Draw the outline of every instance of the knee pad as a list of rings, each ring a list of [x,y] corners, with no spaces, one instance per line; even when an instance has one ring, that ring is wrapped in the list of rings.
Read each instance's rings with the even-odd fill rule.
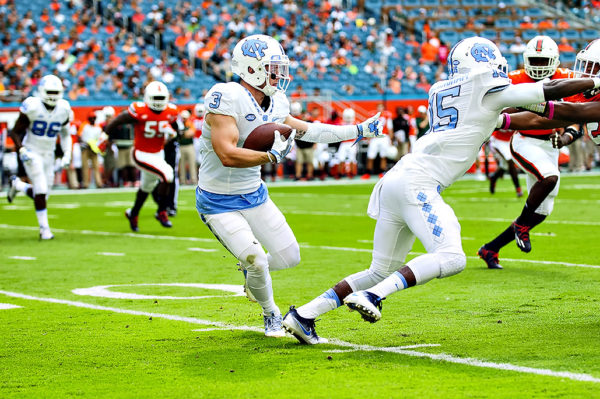
[[[465,268],[466,264],[466,257],[464,253],[446,253],[442,252],[437,254],[440,258],[440,273],[439,278],[443,278],[455,275],[461,272]]]
[[[295,243],[282,250],[275,252],[270,252],[268,255],[268,259],[269,269],[274,271],[294,267],[299,264],[301,259],[299,247],[297,243]]]
[[[239,258],[242,263],[242,267],[250,273],[257,273],[261,274],[266,272],[268,269],[268,265],[267,256],[260,245],[261,244],[251,245],[247,250],[243,251]]]

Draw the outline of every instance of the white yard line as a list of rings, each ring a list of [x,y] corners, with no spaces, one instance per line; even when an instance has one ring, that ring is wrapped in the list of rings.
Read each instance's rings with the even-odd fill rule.
[[[0,303],[0,310],[7,310],[12,309],[21,308],[21,306],[5,303]]]
[[[471,358],[463,358],[443,353],[435,354],[410,350],[405,347],[380,347],[368,345],[359,345],[336,339],[329,339],[330,344],[353,349],[359,351],[381,351],[413,357],[428,358],[434,360],[477,367],[494,369],[561,378],[566,378],[570,380],[600,383],[600,379],[588,374],[576,373],[565,371],[559,371],[514,365],[509,363],[497,363]],[[263,329],[259,327],[245,326],[237,326],[225,323],[206,320],[190,317],[139,311],[96,305],[75,301],[51,298],[36,297],[19,293],[0,290],[0,294],[15,298],[60,304],[82,308],[107,311],[124,314],[150,317],[210,326],[215,326],[220,329],[250,331],[263,333]]]
[[[161,235],[148,235],[136,233],[125,233],[83,230],[79,230],[57,229],[53,228],[53,232],[74,233],[88,235],[110,236],[139,238],[174,241],[192,241],[212,243],[216,244],[219,242],[215,239],[191,237],[163,236]],[[600,269],[600,265],[586,264],[556,261],[550,261],[531,259],[515,258],[502,258],[500,262],[515,262],[573,267],[596,268]],[[351,252],[369,253],[373,252],[371,248],[364,248],[342,247],[304,244],[300,244],[300,248],[327,250]],[[14,225],[0,224],[0,229],[32,230],[36,231],[40,228],[31,226],[18,226]],[[409,255],[422,255],[422,252],[409,252]],[[479,260],[478,256],[467,256],[468,259],[472,259]]]
[[[38,259],[36,257],[26,256],[9,256],[10,259],[21,260],[34,260]]]
[[[121,256],[125,256],[125,253],[109,252],[98,252],[97,255],[106,256],[115,256],[119,257]]]

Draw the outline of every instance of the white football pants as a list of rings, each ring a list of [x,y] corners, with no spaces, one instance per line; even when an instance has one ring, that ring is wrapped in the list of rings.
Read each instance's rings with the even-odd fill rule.
[[[227,249],[241,262],[242,266],[247,272],[247,282],[252,293],[267,312],[274,311],[269,303],[273,301],[273,295],[269,270],[278,270],[295,266],[300,262],[300,253],[297,241],[283,214],[269,198],[265,203],[253,208],[238,211],[215,214],[200,214],[202,220],[222,244]],[[263,250],[263,246],[267,250],[268,254]]]
[[[428,177],[415,177],[418,172],[412,170],[392,169],[374,188],[369,205],[368,215],[377,219],[375,230],[372,262],[369,269],[345,278],[354,291],[367,289],[381,281],[403,266],[407,255],[414,243],[415,237],[419,239],[428,253],[417,257],[407,263],[415,275],[417,284],[422,284],[436,277],[447,277],[458,273],[463,270],[466,264],[466,258],[463,251],[460,234],[460,225],[451,207],[444,202],[438,191],[438,184]]]
[[[30,150],[27,152],[30,156],[31,160],[23,163],[23,165],[27,175],[31,181],[34,195],[46,194],[47,195],[54,181],[54,152],[49,152],[41,153]]]
[[[172,167],[164,160],[164,151],[162,150],[156,153],[149,153],[134,149],[132,152],[132,156],[136,166],[141,172],[140,190],[149,193],[153,191],[159,181],[170,183],[174,180],[174,172]]]

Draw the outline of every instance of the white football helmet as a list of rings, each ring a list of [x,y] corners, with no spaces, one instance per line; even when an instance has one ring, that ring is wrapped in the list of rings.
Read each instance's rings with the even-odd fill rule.
[[[535,80],[540,80],[554,75],[560,63],[558,47],[554,40],[547,36],[539,35],[530,40],[527,44],[526,49],[523,54],[524,66],[525,71],[528,76]]]
[[[163,111],[167,107],[169,100],[169,92],[165,84],[158,81],[154,81],[149,83],[146,87],[144,91],[144,96],[143,100],[151,110],[156,111]]]
[[[457,74],[465,74],[475,70],[484,68],[498,70],[507,73],[507,62],[496,45],[491,41],[482,37],[475,37],[464,39],[458,42],[451,50],[448,57],[448,72],[450,78]]]
[[[194,107],[193,111],[194,115],[198,118],[200,118],[204,117],[205,111],[205,109],[204,104],[200,103],[197,103]]]
[[[63,96],[64,89],[61,80],[57,76],[53,75],[46,75],[39,81],[38,91],[38,95],[43,103],[53,108]]]
[[[344,124],[354,124],[355,122],[355,111],[351,108],[347,108],[343,110],[342,117]]]
[[[576,77],[597,77],[600,70],[600,39],[596,39],[591,42],[577,54],[575,63],[573,69]]]
[[[185,110],[181,111],[180,115],[183,120],[186,120],[190,118],[191,114],[188,110]]]
[[[302,106],[300,102],[295,101],[290,104],[290,114],[295,117],[300,115],[302,112]]]
[[[102,109],[103,116],[104,114],[105,119],[109,119],[113,117],[114,117],[115,113],[116,113],[114,108],[110,106],[107,106]]]
[[[268,96],[272,96],[277,91],[285,92],[290,82],[289,69],[289,60],[283,48],[278,41],[269,36],[263,35],[251,35],[239,41],[236,45],[232,53],[231,65],[232,71],[244,81],[253,87],[261,91]],[[271,79],[277,80],[276,86],[271,85]]]

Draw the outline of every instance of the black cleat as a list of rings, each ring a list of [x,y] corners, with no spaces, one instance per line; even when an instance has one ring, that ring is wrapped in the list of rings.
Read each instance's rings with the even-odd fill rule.
[[[138,216],[132,216],[131,213],[131,209],[127,209],[125,212],[125,216],[128,220],[132,231],[137,232],[139,231],[138,226]]]
[[[167,228],[171,228],[172,224],[169,220],[168,215],[166,209],[165,211],[161,211],[156,213],[155,216],[156,220],[158,220],[163,227]]]
[[[486,262],[488,269],[503,269],[503,267],[499,264],[498,253],[499,252],[492,251],[485,248],[485,246],[483,246],[479,249],[478,253],[479,257]]]
[[[520,225],[513,221],[512,225],[514,230],[515,236],[515,240],[517,245],[522,251],[527,253],[531,251],[531,243],[529,237],[529,232],[532,227],[529,226]]]

